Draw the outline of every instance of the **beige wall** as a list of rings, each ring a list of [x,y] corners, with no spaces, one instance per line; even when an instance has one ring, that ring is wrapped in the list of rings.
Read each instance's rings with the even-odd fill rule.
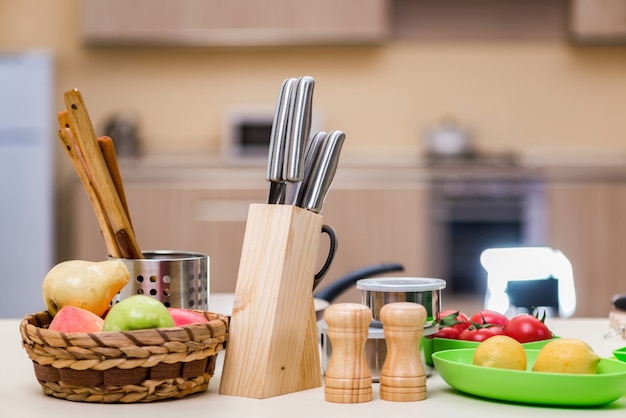
[[[78,0],[0,0],[0,50],[42,48],[52,50],[56,56],[57,106],[62,109],[62,91],[76,87],[82,91],[95,124],[101,124],[106,116],[121,109],[137,110],[146,147],[150,152],[181,151],[218,151],[222,118],[232,105],[274,105],[279,85],[285,77],[307,74],[316,77],[315,108],[324,117],[326,129],[343,129],[348,134],[345,153],[398,152],[415,152],[421,151],[420,134],[445,114],[453,114],[475,131],[478,147],[491,151],[512,150],[586,152],[591,151],[622,156],[626,153],[626,47],[575,47],[564,42],[392,42],[382,47],[283,48],[251,49],[162,49],[86,48],[81,45]]]

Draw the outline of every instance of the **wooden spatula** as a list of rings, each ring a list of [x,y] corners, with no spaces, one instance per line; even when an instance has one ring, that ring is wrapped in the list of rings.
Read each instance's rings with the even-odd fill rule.
[[[102,152],[81,94],[77,89],[66,91],[64,98],[67,110],[67,116],[61,115],[58,120],[66,122],[62,125],[62,130],[68,125],[73,137],[75,153],[83,167],[84,174],[90,186],[88,194],[92,192],[98,207],[94,207],[96,214],[100,213],[106,219],[98,219],[103,224],[109,225],[115,240],[117,251],[122,257],[131,259],[144,258],[137,242],[127,210],[127,206],[123,204]],[[103,235],[108,235],[108,232],[103,231]]]

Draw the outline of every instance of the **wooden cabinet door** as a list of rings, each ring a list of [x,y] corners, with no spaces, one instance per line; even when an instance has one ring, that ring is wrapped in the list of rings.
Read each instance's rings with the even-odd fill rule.
[[[404,265],[406,271],[400,275],[429,276],[429,189],[425,184],[395,188],[331,189],[325,203],[323,211],[324,222],[334,227],[338,236],[338,248],[335,260],[327,275],[318,288],[322,289],[327,285],[350,271],[370,265],[389,262],[397,262]],[[337,302],[349,301],[361,302],[361,293],[353,287],[337,298]],[[327,249],[321,248],[319,253],[324,257]]]
[[[379,43],[387,38],[390,27],[390,11],[389,0],[262,0],[106,0],[82,0],[82,38],[89,44],[113,45],[204,46],[245,46],[329,44]]]
[[[626,245],[626,184],[619,182],[552,182],[548,187],[549,245],[562,251],[572,264],[577,297],[577,308],[575,316],[607,317],[610,309],[610,302],[613,294],[626,292],[626,259],[624,252]]]
[[[129,183],[125,188],[133,225],[139,245],[144,250],[167,250],[200,252],[209,255],[211,292],[234,292],[239,264],[248,208],[251,203],[258,203],[265,200],[267,192],[263,190],[213,190],[176,185],[168,186],[148,186]],[[76,199],[72,258],[98,261],[106,258],[106,250],[92,209],[82,189],[77,187],[75,195]]]
[[[267,199],[267,190],[212,189],[197,187],[150,185],[128,183],[125,187],[133,224],[139,245],[144,250],[169,250],[203,252],[210,256],[211,292],[234,292],[235,288],[249,204],[262,203]],[[397,188],[331,189],[322,213],[325,223],[335,228],[338,238],[338,247],[335,259],[320,289],[352,270],[374,264],[397,261],[405,266],[405,274],[420,276],[429,275],[428,266],[429,255],[428,190],[427,186],[408,186]],[[106,249],[91,207],[79,184],[75,190],[75,212],[72,257],[89,260],[101,260],[106,258]],[[321,268],[328,251],[328,241],[324,235],[321,240],[318,263]],[[338,301],[360,301],[360,292],[353,288],[340,297]]]

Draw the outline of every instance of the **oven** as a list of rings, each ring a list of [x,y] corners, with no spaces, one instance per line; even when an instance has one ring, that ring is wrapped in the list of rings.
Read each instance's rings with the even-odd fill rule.
[[[432,264],[436,276],[445,279],[447,283],[446,293],[458,295],[484,296],[486,288],[486,273],[480,263],[480,256],[483,250],[493,247],[522,246],[540,246],[545,244],[545,210],[544,185],[542,180],[535,176],[510,176],[486,175],[474,178],[470,175],[448,178],[435,178],[432,183]]]

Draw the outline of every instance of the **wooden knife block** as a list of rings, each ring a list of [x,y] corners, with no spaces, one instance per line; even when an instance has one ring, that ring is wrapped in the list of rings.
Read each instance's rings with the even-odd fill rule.
[[[219,393],[250,398],[264,398],[322,386],[322,381],[318,343],[318,335],[312,291],[323,219],[320,215],[291,205],[272,205],[252,204],[249,210],[236,286],[235,296]]]

